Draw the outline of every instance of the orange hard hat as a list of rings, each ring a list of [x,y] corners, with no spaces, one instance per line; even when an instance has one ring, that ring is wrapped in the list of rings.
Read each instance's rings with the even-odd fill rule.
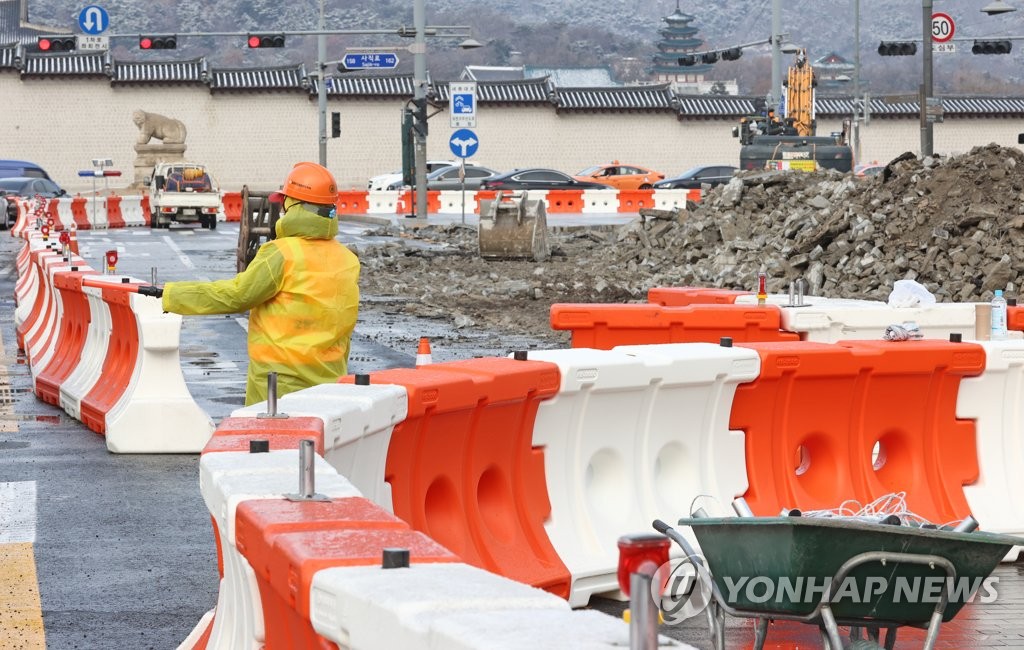
[[[333,175],[324,167],[314,162],[298,162],[293,168],[286,179],[282,189],[269,197],[272,202],[282,202],[284,195],[305,202],[324,205],[332,205],[336,203],[338,194],[337,185]]]

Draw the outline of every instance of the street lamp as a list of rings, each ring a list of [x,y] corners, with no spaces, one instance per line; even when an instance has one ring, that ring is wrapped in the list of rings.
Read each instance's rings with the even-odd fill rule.
[[[993,0],[993,1],[980,10],[989,15],[996,15],[1016,11],[1014,7],[1007,5],[1004,0]]]

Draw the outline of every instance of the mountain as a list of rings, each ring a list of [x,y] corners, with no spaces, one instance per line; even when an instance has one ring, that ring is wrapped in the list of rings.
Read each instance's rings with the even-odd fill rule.
[[[433,79],[454,79],[464,65],[527,65],[543,67],[608,66],[625,82],[650,80],[644,73],[665,23],[662,19],[676,10],[677,0],[426,0],[427,25],[468,25],[485,47],[467,52],[430,39],[428,61]],[[144,3],[133,0],[100,0],[112,19],[111,33],[125,35],[113,38],[114,54],[121,59],[167,58],[167,53],[141,53],[133,35],[146,32],[173,33],[316,30],[321,6],[319,0],[154,0]],[[860,0],[861,32],[861,76],[873,93],[915,93],[921,78],[921,54],[911,57],[880,57],[876,50],[880,40],[921,37],[921,4],[911,0]],[[795,43],[807,49],[811,61],[833,50],[851,61],[854,57],[854,0],[783,0],[782,31]],[[957,53],[935,55],[935,86],[941,93],[1024,94],[1020,48],[1005,56],[971,55],[971,40],[957,41]],[[699,35],[711,47],[723,47],[767,40],[771,32],[772,0],[733,0],[725,2],[678,0],[679,10],[694,16]],[[289,37],[285,49],[248,52],[241,37],[179,37],[179,57],[207,56],[215,66],[268,65],[316,61],[315,37]],[[408,0],[323,0],[327,30],[390,29],[412,24],[412,3]],[[957,21],[956,38],[998,37],[1023,32],[1024,0],[1007,0],[1020,10],[992,17],[980,12],[981,1],[943,0],[935,4]],[[739,79],[742,93],[765,93],[770,75],[768,46],[747,48],[739,62],[717,63],[712,78]],[[77,30],[77,13],[83,6],[82,0],[28,0],[31,23]],[[394,36],[329,36],[328,59],[340,59],[346,46],[395,46],[401,61],[399,71],[411,72],[411,56],[401,52],[411,41]]]

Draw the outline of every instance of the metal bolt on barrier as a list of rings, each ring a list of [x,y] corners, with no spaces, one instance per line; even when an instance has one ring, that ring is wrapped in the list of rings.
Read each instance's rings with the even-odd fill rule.
[[[950,342],[958,343],[962,342],[962,333],[950,333],[949,338]]]
[[[513,356],[514,360],[521,361],[528,359],[528,352],[524,350],[520,350],[518,351],[514,351]]]
[[[729,348],[733,347],[733,341],[732,337],[720,337],[720,346],[722,347]]]
[[[366,386],[370,385],[370,374],[355,374],[354,381],[355,385]]]
[[[284,494],[286,500],[293,501],[330,501],[325,495],[315,493],[315,466],[314,461],[315,455],[314,440],[301,440],[299,450],[299,491],[295,493]]]
[[[382,551],[382,569],[405,568],[409,568],[410,564],[410,553],[409,549],[403,548],[384,548]]]
[[[279,419],[287,419],[289,416],[285,413],[277,413],[277,372],[269,372],[267,378],[267,411],[256,415],[258,419],[266,418]]]
[[[249,453],[269,453],[269,440],[261,439],[254,439],[249,441]]]

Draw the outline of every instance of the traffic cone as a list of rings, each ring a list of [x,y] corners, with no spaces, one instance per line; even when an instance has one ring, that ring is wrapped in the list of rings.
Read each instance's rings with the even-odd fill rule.
[[[431,351],[428,337],[420,337],[415,364],[418,367],[423,365],[427,365],[432,363]]]
[[[70,235],[69,248],[72,253],[76,255],[80,255],[78,242],[77,237],[77,227],[73,222],[68,230]]]

